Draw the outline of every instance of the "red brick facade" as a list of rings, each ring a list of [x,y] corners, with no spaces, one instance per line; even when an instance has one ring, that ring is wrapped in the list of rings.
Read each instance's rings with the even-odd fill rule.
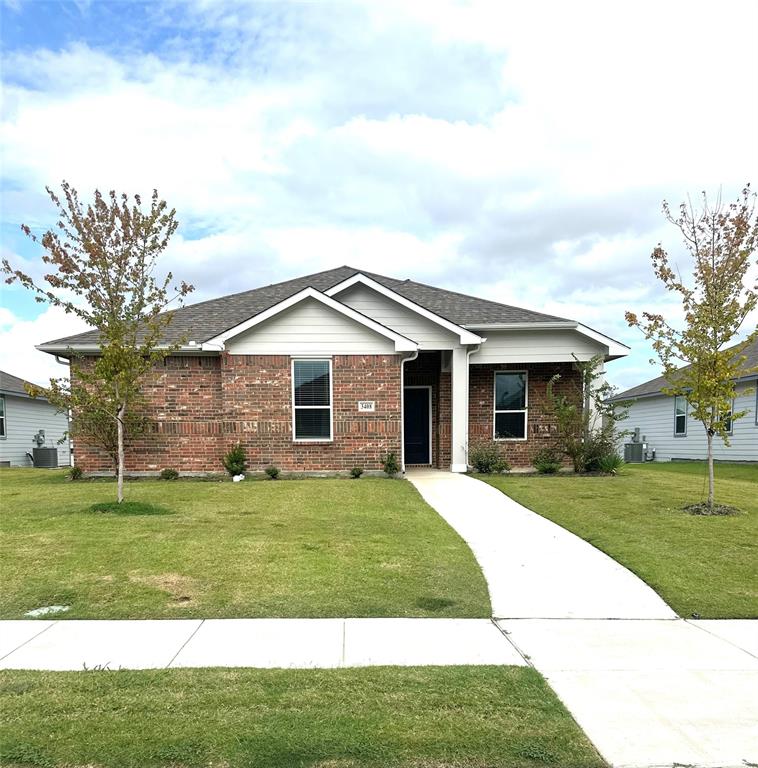
[[[291,357],[226,355],[220,356],[174,356],[153,371],[144,389],[152,429],[127,444],[126,465],[129,472],[157,472],[166,467],[196,473],[222,471],[221,457],[238,439],[245,447],[251,472],[273,464],[286,471],[323,471],[348,470],[355,466],[368,470],[380,470],[383,457],[390,451],[401,457],[401,358],[397,355],[337,355],[333,357],[333,441],[297,443],[292,440]],[[562,375],[556,391],[570,392],[571,381],[578,376],[569,363],[547,364],[517,365],[471,365],[469,381],[469,443],[492,439],[494,419],[493,404],[493,378],[495,370],[524,369],[528,370],[528,404],[527,441],[502,441],[502,453],[514,468],[530,466],[535,452],[545,446],[555,447],[554,425],[546,406],[546,384],[556,372]],[[451,462],[451,372],[443,370],[442,352],[428,352],[405,364],[404,384],[432,386],[432,465],[448,469]],[[86,472],[112,471],[112,462],[104,452],[77,439],[74,444],[75,462]],[[358,413],[358,400],[374,400],[374,413]]]
[[[226,356],[220,357],[178,356],[167,358],[164,366],[155,369],[144,388],[151,425],[149,432],[127,443],[126,465],[129,472],[156,472],[168,466],[182,472],[222,472],[221,456],[238,440],[245,446],[250,470],[261,470],[272,463],[286,471],[348,470],[356,465],[368,470],[380,470],[383,456],[392,451],[400,458],[400,357],[393,355],[333,356],[333,442],[296,443],[292,440],[291,365],[290,356]],[[103,451],[75,440],[75,461],[85,472],[112,471],[111,460]],[[357,413],[357,400],[375,400],[374,413]]]
[[[472,365],[469,374],[469,444],[493,440],[494,426],[494,372],[505,370],[527,370],[527,439],[522,441],[512,440],[498,441],[503,456],[513,468],[531,468],[534,455],[542,448],[557,448],[555,433],[555,421],[548,406],[547,397],[547,384],[556,373],[561,376],[554,388],[556,393],[574,397],[580,382],[580,376],[571,363],[533,363],[521,364]]]

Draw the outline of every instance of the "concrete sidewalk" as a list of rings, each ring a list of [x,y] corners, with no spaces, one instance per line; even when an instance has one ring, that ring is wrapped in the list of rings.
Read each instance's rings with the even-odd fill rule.
[[[652,767],[681,765],[714,768],[744,768],[748,765],[758,765],[758,658],[750,651],[758,649],[758,620],[708,621],[507,620],[498,622],[514,643],[542,673],[603,756],[614,766]]]
[[[527,663],[495,624],[487,619],[232,619],[210,620],[124,620],[0,621],[0,669],[23,669],[80,671],[86,668],[143,669],[178,667],[332,668],[383,665],[523,665]]]
[[[409,472],[408,479],[470,546],[487,579],[494,614],[511,641],[545,677],[606,760],[614,767],[653,768],[678,765],[702,768],[740,768],[758,764],[758,621],[683,621],[639,578],[581,539],[523,507],[493,487],[469,477],[425,470]]]

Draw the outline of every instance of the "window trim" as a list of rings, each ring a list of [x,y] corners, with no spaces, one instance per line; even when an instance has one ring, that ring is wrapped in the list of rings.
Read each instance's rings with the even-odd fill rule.
[[[689,404],[685,395],[676,395],[674,398],[674,428],[673,433],[675,438],[687,438],[688,420],[688,408]],[[677,411],[677,399],[683,398],[685,403],[684,408],[684,432],[677,432],[677,420],[678,416]]]
[[[0,434],[0,440],[4,440],[7,439],[7,403],[5,395],[1,393],[0,398],[1,403],[2,401],[2,415],[1,413],[0,418],[2,421],[2,434]]]
[[[502,369],[493,371],[493,440],[497,442],[526,442],[528,439],[528,412],[529,408],[528,404],[529,372],[525,369]],[[525,379],[524,394],[524,408],[520,409],[497,409],[497,374],[524,374]],[[524,437],[497,437],[496,417],[498,413],[524,413]]]
[[[334,436],[334,429],[333,420],[334,415],[333,400],[333,362],[331,358],[321,357],[293,357],[291,360],[291,397],[292,419],[292,439],[293,443],[329,443],[333,442]],[[295,364],[298,362],[325,362],[328,364],[329,378],[329,406],[295,406]],[[296,431],[296,410],[323,410],[328,407],[329,413],[329,437],[298,438]]]

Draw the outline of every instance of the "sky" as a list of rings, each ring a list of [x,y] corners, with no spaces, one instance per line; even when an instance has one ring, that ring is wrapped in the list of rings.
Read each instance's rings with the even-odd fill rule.
[[[661,215],[662,200],[676,204],[703,191],[732,200],[747,181],[758,187],[757,3],[753,0],[712,2],[424,2],[235,2],[231,0],[145,3],[110,0],[1,0],[0,231],[2,255],[34,275],[43,275],[40,249],[20,232],[22,222],[39,234],[55,224],[55,212],[44,190],[66,178],[86,196],[97,188],[149,195],[154,187],[176,209],[181,224],[160,266],[197,287],[190,301],[200,301],[344,264],[400,278],[407,278],[580,321],[633,347],[631,355],[608,366],[609,380],[623,389],[659,375],[641,333],[626,326],[624,311],[656,310],[678,323],[678,304],[653,277],[649,254],[660,241],[686,272],[687,259],[677,232]],[[66,372],[53,358],[33,349],[40,342],[83,330],[76,318],[35,302],[22,288],[3,286],[0,307],[0,368],[37,383]]]

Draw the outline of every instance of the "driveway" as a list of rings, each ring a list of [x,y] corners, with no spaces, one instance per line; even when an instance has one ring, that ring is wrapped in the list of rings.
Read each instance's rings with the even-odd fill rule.
[[[606,760],[619,768],[661,768],[668,765],[707,768],[741,768],[758,763],[758,621],[686,621],[678,618],[657,594],[632,573],[578,537],[516,503],[498,490],[469,476],[426,470],[409,472],[408,477],[425,499],[470,545],[486,576],[496,623],[527,660],[542,673]]]
[[[467,542],[481,566],[489,587],[493,616],[497,618],[545,618],[672,619],[677,616],[654,591],[624,567],[588,543],[552,522],[525,508],[488,484],[463,475],[433,470],[416,470],[408,473],[408,478],[426,500]]]

